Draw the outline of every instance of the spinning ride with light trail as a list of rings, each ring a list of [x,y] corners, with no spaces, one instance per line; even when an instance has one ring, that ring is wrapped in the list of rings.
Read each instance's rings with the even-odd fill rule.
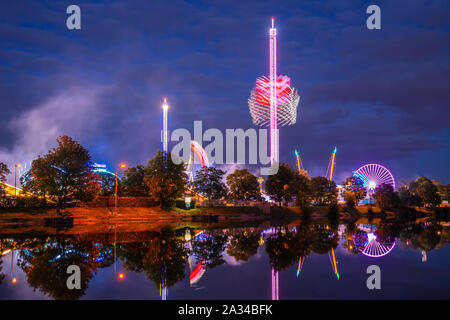
[[[187,164],[186,169],[186,173],[188,176],[188,181],[193,182],[194,176],[194,168],[195,160],[194,155],[196,155],[199,160],[202,167],[209,167],[209,160],[205,151],[202,147],[197,141],[193,140],[191,140],[190,145],[190,154],[189,161]]]
[[[291,87],[290,77],[283,75],[277,75],[276,48],[276,30],[274,26],[274,18],[272,18],[272,27],[269,31],[270,39],[270,75],[257,78],[255,87],[251,92],[248,101],[249,108],[253,123],[259,126],[270,126],[270,153],[271,165],[279,162],[279,142],[278,125],[282,126],[295,124],[297,115],[297,109],[300,98],[295,88]]]
[[[360,178],[363,182],[364,187],[369,191],[373,192],[377,186],[379,186],[383,184],[387,184],[392,186],[393,190],[395,190],[395,181],[393,176],[389,170],[383,166],[378,164],[367,164],[354,171],[353,174],[354,176]]]

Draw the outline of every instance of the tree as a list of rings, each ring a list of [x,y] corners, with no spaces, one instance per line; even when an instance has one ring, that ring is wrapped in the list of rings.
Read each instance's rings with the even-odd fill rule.
[[[397,192],[398,197],[400,201],[400,204],[405,207],[415,206],[419,206],[421,205],[421,201],[419,197],[415,194],[411,193],[407,186],[403,186],[405,187],[400,187]]]
[[[311,234],[311,250],[315,253],[319,254],[323,254],[328,253],[332,249],[336,249],[338,245],[339,241],[339,236],[337,231],[332,231],[329,226],[323,225],[316,225],[312,227]]]
[[[425,205],[426,206],[428,206],[433,207],[439,205],[441,202],[441,198],[439,194],[438,195],[438,190],[437,186],[428,180],[429,181],[423,181],[419,183],[416,190],[417,194]]]
[[[184,191],[187,178],[185,171],[185,166],[183,163],[177,164],[173,161],[168,153],[158,150],[154,158],[150,160],[145,168],[145,174],[144,181],[149,191],[149,196],[161,206],[161,207],[170,205],[177,197],[181,197]]]
[[[381,184],[375,188],[374,194],[373,196],[378,206],[383,209],[391,207],[394,207],[398,205],[400,201],[397,195],[394,191],[392,186],[389,184]]]
[[[98,256],[98,250],[94,243],[87,240],[80,240],[68,238],[62,239],[54,238],[49,240],[43,245],[25,250],[21,250],[19,254],[18,264],[27,276],[28,285],[36,290],[37,289],[43,293],[54,299],[61,300],[69,300],[78,299],[84,295],[88,288],[90,281],[97,272],[99,263],[96,259]],[[71,265],[75,265],[80,268],[81,284],[81,289],[69,289],[66,283],[69,276],[66,268]]]
[[[361,200],[366,196],[366,190],[364,186],[364,182],[359,177],[351,176],[350,177],[346,179],[345,183],[343,183],[345,190],[345,199],[348,207],[353,207]]]
[[[265,242],[265,247],[270,263],[271,267],[278,271],[286,270],[295,263],[301,254],[304,249],[298,240],[299,240],[294,233],[290,231],[285,228],[284,233],[279,230],[277,234],[272,234]]]
[[[205,166],[195,173],[195,177],[193,183],[193,187],[194,191],[205,196],[210,200],[213,199],[219,199],[225,196],[227,192],[227,187],[223,181],[223,177],[225,173],[225,171],[212,167],[207,167]]]
[[[225,261],[223,258],[223,253],[225,249],[228,239],[228,235],[221,233],[215,235],[211,234],[205,234],[206,237],[202,238],[194,238],[192,241],[192,251],[194,255],[198,261],[202,261],[207,269],[212,269],[225,263]]]
[[[6,180],[6,176],[10,174],[11,172],[8,167],[7,165],[2,162],[0,162],[0,182],[5,182]]]
[[[326,205],[331,204],[336,202],[337,198],[336,184],[332,181],[328,180],[327,178],[318,176],[311,179],[311,195],[316,204],[322,205]]]
[[[236,169],[234,173],[227,175],[226,179],[230,192],[230,198],[240,200],[259,200],[261,197],[259,188],[259,184],[256,177],[247,170],[249,169],[241,169],[243,170]]]
[[[311,201],[311,190],[310,181],[308,177],[301,173],[295,172],[293,177],[291,181],[288,185],[288,191],[291,195],[295,195],[296,199],[296,203],[300,208],[304,208],[310,205]]]
[[[234,257],[236,261],[240,260],[245,262],[249,260],[249,258],[256,254],[259,246],[260,235],[256,233],[250,233],[246,231],[240,234],[233,235],[227,247],[227,254]]]
[[[2,162],[0,162],[0,183],[6,181],[6,176],[11,173],[11,172],[7,166],[7,165]],[[5,199],[4,195],[5,195],[4,189],[0,184],[0,199],[2,200],[2,204]]]
[[[409,187],[410,192],[414,194],[416,194],[418,186],[422,183],[428,182],[426,183],[432,183],[432,181],[426,177],[422,176],[421,176],[415,180],[410,182]]]
[[[59,147],[51,149],[45,156],[33,160],[31,168],[28,173],[21,177],[21,181],[25,192],[33,192],[44,196],[48,195],[56,198],[58,211],[68,203],[75,200],[82,201],[89,201],[93,199],[98,195],[100,188],[99,176],[93,173],[90,164],[91,158],[88,151],[76,141],[67,136],[62,136],[56,139]]]
[[[145,174],[145,167],[141,165],[137,165],[136,167],[131,167],[125,170],[123,176],[121,180],[121,188],[124,195],[137,197],[140,196],[148,196],[149,190],[144,180]]]
[[[115,188],[116,178],[110,174],[106,173],[97,173],[100,177],[101,181],[100,182],[101,188],[100,195],[104,196],[113,195],[115,191]]]
[[[0,256],[0,285],[1,285],[6,276],[6,275],[1,272],[3,267],[2,268],[3,260],[3,256]]]
[[[444,185],[440,182],[439,181],[433,180],[433,184],[435,184],[438,189],[438,192],[441,197],[442,200],[450,201],[450,184]]]
[[[425,206],[435,206],[441,203],[441,198],[438,191],[439,182],[434,183],[429,179],[423,176],[420,177],[414,181],[410,182],[409,186],[409,190],[412,195],[416,195]]]
[[[291,200],[294,194],[293,189],[297,189],[292,185],[294,178],[295,180],[296,172],[291,167],[286,164],[281,163],[278,170],[276,174],[269,176],[265,184],[265,190],[268,195],[281,206],[283,200],[287,205],[287,202]],[[289,187],[291,183],[291,188]]]
[[[450,184],[448,184],[442,187],[444,188],[440,191],[439,191],[441,196],[443,200],[450,201]]]

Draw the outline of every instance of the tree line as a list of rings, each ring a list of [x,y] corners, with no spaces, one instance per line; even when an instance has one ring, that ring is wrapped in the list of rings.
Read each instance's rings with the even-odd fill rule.
[[[258,178],[246,169],[237,169],[225,177],[226,172],[216,167],[203,167],[195,173],[193,181],[189,182],[185,170],[185,164],[179,161],[172,161],[173,155],[158,150],[156,155],[145,164],[127,168],[117,185],[118,196],[150,197],[158,206],[172,206],[176,199],[183,197],[188,189],[209,199],[228,199],[258,201],[262,200]],[[115,194],[116,185],[115,175],[94,172],[92,160],[88,150],[67,135],[56,138],[57,146],[44,155],[32,161],[30,170],[20,177],[20,182],[25,193],[32,194],[35,200],[40,203],[50,200],[56,204],[58,211],[65,206],[78,202],[90,201],[99,195],[106,196]],[[268,176],[265,182],[265,193],[280,206],[295,202],[298,207],[306,207],[311,205],[337,205],[338,192],[336,183],[320,176],[311,178],[305,171],[299,172],[287,164],[281,163],[277,174]],[[431,207],[439,205],[443,199],[448,201],[450,186],[421,177],[416,180],[404,185],[396,191],[389,185],[379,185],[372,194],[378,206],[385,208],[403,206],[424,206]],[[348,207],[353,207],[366,196],[366,189],[361,179],[352,176],[342,182],[343,190],[342,194]],[[11,172],[5,164],[0,161],[0,181],[4,182]],[[0,190],[0,206],[5,205],[6,199],[4,190]]]

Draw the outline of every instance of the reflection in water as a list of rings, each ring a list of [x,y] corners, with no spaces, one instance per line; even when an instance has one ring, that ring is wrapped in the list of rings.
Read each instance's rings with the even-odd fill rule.
[[[264,227],[195,230],[187,228],[165,230],[161,232],[121,233],[114,228],[114,236],[89,234],[81,235],[61,235],[42,237],[7,239],[0,239],[0,285],[4,285],[6,275],[2,273],[6,256],[11,257],[10,282],[14,282],[13,272],[24,272],[29,287],[43,293],[53,299],[78,299],[85,295],[91,281],[99,270],[114,265],[114,277],[125,281],[125,274],[135,273],[142,274],[153,283],[162,300],[168,298],[170,288],[188,278],[189,286],[195,287],[202,282],[202,278],[212,270],[226,265],[229,258],[240,264],[250,263],[252,257],[261,252],[269,259],[265,269],[271,274],[271,298],[278,301],[280,290],[280,272],[293,268],[297,279],[301,275],[306,260],[313,255],[328,255],[332,274],[339,281],[339,259],[336,250],[339,246],[350,254],[381,258],[391,253],[396,243],[401,249],[412,248],[421,252],[423,262],[427,261],[427,253],[446,245],[449,238],[449,224],[435,221],[368,224],[348,223],[344,225],[307,223],[303,221],[288,225]],[[69,290],[65,284],[68,276],[66,272],[68,265],[78,265],[81,270],[81,290]],[[315,269],[314,261],[307,264],[307,268]],[[121,262],[119,273],[116,266],[117,260]],[[16,265],[20,268],[13,268],[14,264],[12,259],[16,259]]]

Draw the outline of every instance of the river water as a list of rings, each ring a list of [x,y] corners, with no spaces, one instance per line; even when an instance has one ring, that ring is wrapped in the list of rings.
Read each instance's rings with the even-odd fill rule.
[[[296,222],[284,225],[269,225],[265,222],[249,227],[244,224],[227,228],[177,226],[169,227],[157,232],[122,232],[113,229],[106,234],[67,234],[61,231],[54,234],[16,234],[1,238],[0,299],[268,299],[450,299],[450,254],[448,222],[426,221],[330,224],[326,222]],[[67,289],[67,279],[72,275],[66,272],[69,265],[78,266],[80,271],[80,289]],[[372,273],[366,270],[373,265],[379,266],[379,289],[368,289],[367,282]]]

